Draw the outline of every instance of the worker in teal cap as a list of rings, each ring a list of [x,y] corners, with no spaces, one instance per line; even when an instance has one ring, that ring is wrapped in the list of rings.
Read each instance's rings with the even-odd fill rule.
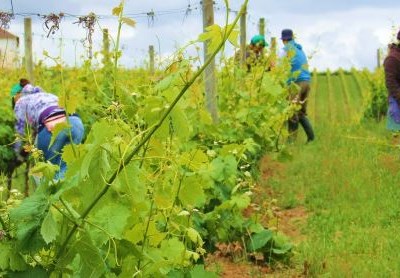
[[[54,177],[57,180],[64,178],[67,167],[66,163],[62,158],[62,151],[64,147],[69,144],[80,144],[84,135],[84,126],[79,116],[75,113],[69,114],[64,108],[59,105],[59,99],[56,95],[43,91],[40,87],[34,86],[26,79],[21,79],[20,82],[12,87],[10,93],[15,102],[14,111],[16,121],[15,126],[15,130],[18,136],[14,143],[14,150],[18,160],[23,161],[29,154],[24,147],[24,138],[34,135],[36,137],[35,144],[38,150],[42,152],[44,160],[60,167]],[[56,124],[69,123],[66,127],[53,138],[52,137]]]
[[[247,47],[246,50],[246,57],[245,55],[247,70],[250,71],[252,66],[253,66],[260,63],[263,59],[263,52],[264,48],[268,46],[268,44],[265,39],[266,38],[262,35],[256,35],[251,38],[250,43]],[[235,59],[238,63],[241,59],[241,55],[240,52],[241,51],[237,52],[235,56]]]
[[[250,42],[250,46],[249,47],[257,56],[261,55],[262,52],[264,48],[265,47],[269,45],[267,44],[264,36],[262,35],[256,35],[254,36],[253,36]]]
[[[10,96],[13,97],[22,90],[22,86],[18,83],[13,86],[12,87],[10,92]]]
[[[12,86],[10,93],[11,98],[12,102],[12,107],[14,110],[16,99],[17,94],[20,93],[24,86],[30,83],[30,81],[24,78],[22,78],[19,83],[16,83],[16,84]]]

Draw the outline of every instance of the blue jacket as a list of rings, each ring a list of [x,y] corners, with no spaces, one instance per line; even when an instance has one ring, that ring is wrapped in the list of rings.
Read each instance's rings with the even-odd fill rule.
[[[303,50],[301,45],[297,43],[293,40],[291,40],[285,45],[283,49],[288,56],[290,60],[291,66],[291,73],[289,78],[288,83],[292,82],[311,81],[311,76],[310,72],[308,69],[308,65],[307,58]]]

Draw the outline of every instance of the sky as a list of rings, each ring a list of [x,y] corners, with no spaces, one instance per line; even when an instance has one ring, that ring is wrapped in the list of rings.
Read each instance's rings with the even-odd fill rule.
[[[269,0],[249,0],[247,20],[247,41],[258,32],[258,18],[266,18],[266,37],[268,42],[273,36],[279,38],[281,30],[287,28],[293,29],[297,42],[301,44],[309,58],[310,67],[319,70],[335,70],[339,68],[348,69],[352,67],[374,69],[377,64],[377,50],[381,48],[385,52],[394,35],[400,27],[400,0],[337,0],[333,1],[321,0],[287,0],[283,1]],[[59,30],[54,34],[49,35],[43,20],[38,14],[45,15],[62,12],[69,15],[82,16],[93,12],[100,17],[93,36],[94,50],[99,52],[102,42],[101,28],[107,28],[115,40],[117,32],[117,19],[111,15],[112,8],[119,5],[120,0],[36,0],[0,0],[0,11],[9,12],[13,10],[16,16],[10,23],[9,31],[19,36],[23,43],[23,19],[27,16],[32,17],[34,60],[42,59],[51,64],[51,60],[43,57],[44,49],[51,57],[60,57],[68,65],[80,65],[88,54],[83,42],[86,36],[85,30],[76,23],[78,17],[68,16],[62,19]],[[128,67],[139,67],[148,60],[148,45],[154,45],[157,57],[161,60],[171,55],[178,49],[197,39],[202,30],[202,17],[200,0],[125,0],[125,14],[137,22],[136,27],[124,26],[121,35],[121,46],[123,54],[120,61],[121,65]],[[215,0],[215,22],[223,26],[227,8],[222,0]],[[241,0],[229,0],[231,22],[242,4]],[[233,47],[226,47],[226,55],[232,55]],[[197,55],[195,50],[189,48],[188,55]],[[283,46],[279,39],[278,48]],[[22,42],[20,53],[24,52]],[[153,12],[154,16],[147,16]]]

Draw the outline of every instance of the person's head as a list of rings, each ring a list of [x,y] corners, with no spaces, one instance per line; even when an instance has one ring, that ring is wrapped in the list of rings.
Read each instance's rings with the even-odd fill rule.
[[[259,53],[263,50],[263,48],[267,46],[268,45],[266,41],[264,36],[262,35],[257,35],[253,36],[250,42],[250,47],[254,52],[258,54]]]
[[[281,39],[284,44],[285,44],[290,41],[293,40],[294,36],[293,35],[293,31],[290,29],[283,29],[281,33]]]
[[[23,89],[26,85],[30,84],[30,82],[28,79],[22,78],[21,78],[19,82],[13,85],[10,92],[10,96],[12,97],[12,103],[14,107],[15,102],[20,98],[21,94],[21,93]]]

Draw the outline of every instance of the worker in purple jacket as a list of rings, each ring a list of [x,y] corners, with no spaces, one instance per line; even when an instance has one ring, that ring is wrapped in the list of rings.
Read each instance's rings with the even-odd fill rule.
[[[15,105],[14,110],[16,118],[15,130],[19,134],[21,138],[24,138],[28,129],[32,130],[37,137],[37,148],[43,152],[44,159],[60,167],[59,171],[56,174],[55,179],[63,178],[66,170],[66,164],[61,157],[63,147],[69,143],[77,144],[81,143],[84,133],[84,128],[81,119],[76,114],[68,116],[65,110],[59,106],[57,96],[53,94],[45,92],[39,87],[32,86],[26,79],[21,79],[19,83],[13,86],[11,92]],[[52,144],[50,145],[53,130],[56,125],[60,123],[67,122],[67,116],[69,127],[58,133]],[[22,142],[18,139],[14,145],[17,156],[21,159],[26,153],[22,147]]]

